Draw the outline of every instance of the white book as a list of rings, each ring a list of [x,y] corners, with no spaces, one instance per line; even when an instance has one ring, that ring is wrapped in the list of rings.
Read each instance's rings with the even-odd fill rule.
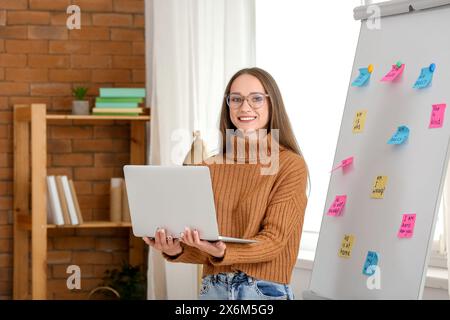
[[[55,176],[47,176],[47,185],[50,213],[51,211],[51,217],[50,221],[47,222],[49,223],[53,223],[57,225],[63,225],[64,223],[63,215],[57,189],[56,184]]]
[[[63,185],[64,193],[66,199],[70,218],[72,225],[77,225],[80,223],[79,222],[74,201],[72,196],[70,187],[69,182],[67,176],[61,176],[61,180]]]

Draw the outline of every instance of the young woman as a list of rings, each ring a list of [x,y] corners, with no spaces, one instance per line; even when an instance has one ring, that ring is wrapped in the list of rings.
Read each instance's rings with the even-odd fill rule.
[[[231,79],[226,87],[220,122],[223,152],[202,164],[210,168],[220,235],[257,240],[255,243],[210,242],[201,240],[197,231],[186,228],[179,238],[174,239],[173,235],[168,235],[160,228],[153,239],[143,238],[147,244],[160,251],[168,261],[199,264],[203,264],[203,277],[200,299],[294,299],[290,284],[293,269],[296,262],[299,248],[305,210],[307,203],[306,188],[308,177],[308,170],[293,133],[278,86],[270,74],[260,68],[252,68],[239,71]],[[269,146],[266,155],[277,155],[278,166],[273,174],[263,174],[263,157],[260,152],[255,158],[251,151],[255,141],[259,149]],[[263,141],[254,137],[262,132],[267,132]],[[238,145],[245,145],[245,153],[238,152]],[[235,145],[230,152],[230,141]],[[273,143],[275,132],[278,139]],[[220,157],[225,161],[215,161]]]

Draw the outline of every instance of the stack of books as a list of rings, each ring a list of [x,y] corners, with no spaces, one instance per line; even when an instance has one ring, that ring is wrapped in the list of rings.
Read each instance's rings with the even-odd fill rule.
[[[100,97],[96,98],[95,106],[92,111],[93,115],[117,115],[136,116],[145,113],[143,104],[146,93],[144,88],[100,88]]]
[[[49,224],[64,225],[78,225],[83,223],[83,220],[74,186],[73,181],[68,179],[67,176],[47,176],[48,201],[47,212],[47,220]]]

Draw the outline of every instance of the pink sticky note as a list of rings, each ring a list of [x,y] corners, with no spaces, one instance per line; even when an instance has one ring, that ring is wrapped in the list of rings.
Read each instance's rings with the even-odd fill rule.
[[[349,158],[343,160],[342,163],[342,168],[344,168],[348,166],[353,163],[353,159],[354,159],[353,157],[349,157]]]
[[[349,158],[342,160],[340,165],[339,165],[334,168],[333,168],[331,172],[332,172],[340,168],[344,168],[343,169],[347,167],[353,163],[353,161],[354,157],[349,157]]]
[[[401,238],[411,238],[413,234],[416,218],[416,214],[403,214],[402,222],[398,233],[398,237]]]
[[[440,128],[443,126],[445,110],[446,108],[446,104],[436,104],[432,106],[432,111],[430,121],[429,128]]]
[[[342,214],[343,207],[345,206],[347,196],[345,195],[336,196],[336,197],[334,201],[328,211],[327,215],[332,216],[341,216]]]
[[[403,65],[399,68],[398,69],[397,65],[392,65],[392,68],[387,75],[384,76],[381,81],[386,82],[391,82],[395,80],[398,76],[402,74],[405,68],[405,64],[401,64]]]

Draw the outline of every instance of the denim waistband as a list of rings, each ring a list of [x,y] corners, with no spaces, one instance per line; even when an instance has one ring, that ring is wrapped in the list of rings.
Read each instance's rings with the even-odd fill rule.
[[[221,282],[230,284],[233,283],[239,283],[248,282],[250,285],[254,280],[255,279],[241,271],[234,271],[236,272],[222,273],[211,275],[207,275],[214,281],[221,281]]]

